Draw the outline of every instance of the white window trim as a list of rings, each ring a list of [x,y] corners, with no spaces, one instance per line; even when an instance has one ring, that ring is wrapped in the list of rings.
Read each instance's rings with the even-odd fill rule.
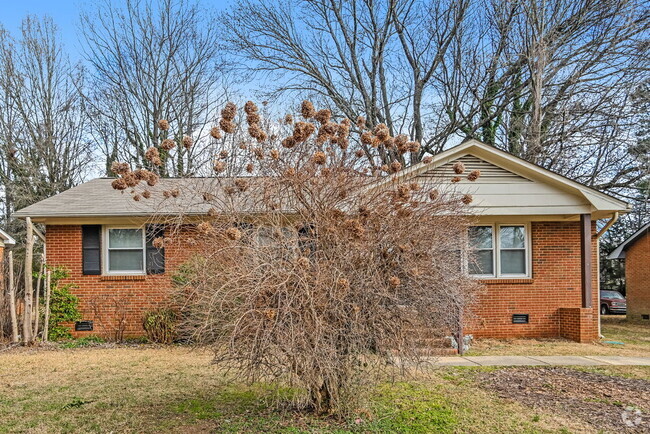
[[[128,275],[146,275],[146,236],[144,228],[140,226],[110,225],[104,225],[102,228],[102,254],[103,258],[102,262],[103,270],[103,275],[117,276]],[[143,270],[139,271],[119,270],[110,271],[109,264],[109,229],[134,229],[141,230],[142,236]],[[128,249],[120,249],[123,250],[130,250]],[[129,249],[132,250],[139,250],[137,249]]]
[[[531,278],[532,274],[532,248],[530,223],[520,223],[497,222],[490,224],[477,224],[471,226],[488,227],[492,227],[493,251],[493,266],[494,274],[469,274],[469,276],[480,280],[499,279],[514,279]],[[503,226],[523,226],[525,230],[525,260],[526,272],[522,274],[501,274],[501,257],[500,234],[500,228]],[[464,263],[468,264],[469,257],[466,257]],[[469,271],[467,264],[465,268]],[[469,238],[468,243],[469,246]]]

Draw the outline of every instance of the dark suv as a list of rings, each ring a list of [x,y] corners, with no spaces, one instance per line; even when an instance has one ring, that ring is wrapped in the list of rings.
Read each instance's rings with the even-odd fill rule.
[[[600,312],[602,315],[613,314],[626,314],[626,299],[620,292],[611,290],[600,290]]]

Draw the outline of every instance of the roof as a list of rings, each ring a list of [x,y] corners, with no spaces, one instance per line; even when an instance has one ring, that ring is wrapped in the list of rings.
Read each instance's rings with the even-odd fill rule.
[[[475,196],[472,205],[477,213],[488,215],[537,215],[572,216],[589,212],[597,218],[604,218],[615,212],[628,212],[628,204],[620,200],[475,140],[470,140],[434,156],[431,162],[417,164],[394,175],[381,178],[372,188],[391,186],[394,182],[414,178],[423,183],[432,182],[445,184],[449,187]],[[234,182],[232,178],[162,178],[156,186],[149,188],[153,196],[148,200],[134,201],[131,194],[114,190],[111,186],[112,178],[99,178],[72,188],[66,191],[17,211],[14,215],[20,218],[30,217],[34,219],[120,217],[143,217],[165,214],[204,215],[212,205],[203,201],[201,192],[224,194],[222,189],[215,186]],[[451,184],[453,162],[462,160],[469,170],[476,169],[481,170],[481,176],[475,183],[463,178],[462,182]],[[192,192],[195,194],[181,194],[177,197],[164,199],[161,192],[175,189]],[[255,203],[236,203],[243,213],[256,213]],[[251,189],[255,189],[256,183],[264,178],[249,177]]]
[[[464,193],[472,194],[473,198],[472,206],[479,215],[545,215],[566,216],[590,213],[597,219],[611,216],[615,212],[627,212],[631,209],[627,203],[612,196],[601,192],[491,146],[472,139],[432,157],[431,161],[412,166],[394,176],[385,178],[375,186],[379,187],[410,179],[417,179],[421,182],[436,182],[446,187]],[[481,175],[477,181],[471,182],[463,175],[460,181],[452,184],[451,180],[455,175],[452,169],[453,164],[458,161],[463,162],[467,171],[480,170]]]
[[[0,246],[4,246],[9,247],[14,246],[16,243],[15,239],[9,235],[9,234],[2,230],[0,230]]]
[[[14,213],[17,218],[31,217],[32,219],[64,217],[146,217],[154,215],[205,215],[213,205],[203,200],[203,192],[209,192],[217,200],[226,200],[223,188],[217,187],[232,184],[235,178],[161,178],[155,186],[145,188],[151,192],[151,198],[135,201],[129,191],[116,191],[111,185],[115,178],[97,178],[74,187],[56,195],[33,204]],[[236,203],[244,212],[256,212],[255,203]],[[182,192],[178,196],[165,198],[161,192],[175,190]],[[256,182],[265,178],[247,177],[251,190],[255,188]],[[139,187],[138,192],[144,190]]]
[[[633,245],[637,241],[650,232],[650,222],[642,227],[631,236],[622,243],[613,251],[607,256],[607,259],[621,259],[625,258],[627,249]]]

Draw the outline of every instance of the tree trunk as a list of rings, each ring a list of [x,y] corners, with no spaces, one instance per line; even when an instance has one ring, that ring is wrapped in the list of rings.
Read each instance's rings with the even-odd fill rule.
[[[18,330],[18,324],[16,312],[15,282],[14,281],[13,256],[13,252],[9,250],[8,257],[8,278],[9,305],[11,322],[12,330],[12,343],[18,343],[19,339]]]
[[[48,270],[46,275],[45,300],[45,311],[43,331],[43,341],[46,342],[48,341],[49,326],[50,308],[51,284],[51,272],[52,271]]]
[[[34,234],[33,234],[31,218],[27,217],[26,222],[27,229],[26,236],[25,269],[24,307],[23,318],[23,344],[28,346],[32,341],[32,322],[31,318],[32,308],[33,284],[32,274]]]
[[[36,338],[38,335],[40,314],[39,310],[40,300],[40,292],[42,277],[44,266],[44,262],[42,259],[41,263],[38,276],[37,278],[37,282],[35,294],[35,299],[33,312],[34,318],[34,323],[33,336]]]

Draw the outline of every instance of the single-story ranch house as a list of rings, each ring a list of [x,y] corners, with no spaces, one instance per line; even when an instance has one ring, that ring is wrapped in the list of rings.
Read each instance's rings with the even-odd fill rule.
[[[621,213],[629,210],[626,203],[475,140],[469,140],[434,157],[430,162],[417,164],[399,173],[400,180],[411,179],[423,184],[435,181],[448,184],[452,177],[452,165],[461,160],[468,170],[480,169],[481,177],[475,182],[462,181],[453,186],[474,196],[473,206],[478,220],[467,236],[477,249],[478,260],[469,265],[468,271],[482,281],[484,289],[473,309],[475,319],[465,332],[478,337],[508,338],[517,337],[566,337],[583,343],[599,337],[599,308],[598,238]],[[144,312],[165,303],[166,295],[172,284],[171,277],[191,251],[191,247],[170,247],[160,251],[153,246],[147,234],[155,206],[151,200],[137,202],[111,188],[111,178],[93,180],[18,211],[15,216],[46,225],[47,264],[66,267],[70,272],[68,281],[75,284],[74,293],[79,297],[84,320],[93,321],[94,331],[77,331],[77,336],[109,329],[116,322],[123,322],[126,336],[142,335],[142,317]],[[207,209],[200,203],[186,203],[184,215],[205,215]],[[163,179],[154,189],[167,190],[188,179]],[[596,222],[602,218],[609,221],[598,234]],[[378,180],[378,184],[395,182],[392,176]]]
[[[650,222],[641,228],[617,247],[608,257],[608,259],[625,259],[625,278],[627,305],[627,319],[632,320],[650,320]]]

